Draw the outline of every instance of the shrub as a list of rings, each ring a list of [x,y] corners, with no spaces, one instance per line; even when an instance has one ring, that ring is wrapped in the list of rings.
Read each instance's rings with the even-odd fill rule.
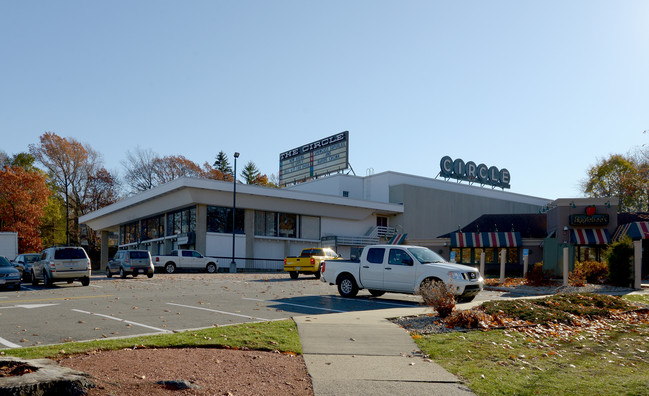
[[[632,259],[634,252],[631,239],[626,237],[619,241],[611,244],[605,254],[607,258],[609,274],[609,283],[615,286],[628,287],[633,284],[632,273]]]
[[[426,281],[421,286],[418,294],[422,296],[424,304],[433,307],[441,318],[445,318],[451,314],[455,307],[455,299],[453,294],[447,286],[441,281]]]
[[[584,270],[578,269],[580,268],[575,267],[575,270],[571,271],[569,274],[569,284],[572,286],[577,287],[581,287],[585,286],[586,282],[586,277],[583,271]]]
[[[529,270],[525,276],[525,284],[532,286],[544,286],[550,284],[549,277],[543,269],[543,262],[539,262],[535,263],[531,270]]]
[[[458,327],[469,329],[480,328],[488,328],[487,321],[487,314],[483,310],[477,309],[471,309],[467,310],[462,310],[453,312],[444,320],[447,326],[451,328]]]
[[[575,271],[579,271],[580,273],[587,283],[596,284],[596,283],[600,284],[607,280],[609,276],[609,271],[607,262],[589,261],[582,262],[575,262]]]

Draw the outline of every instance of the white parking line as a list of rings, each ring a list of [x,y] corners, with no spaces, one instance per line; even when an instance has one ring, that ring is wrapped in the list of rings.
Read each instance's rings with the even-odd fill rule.
[[[76,309],[72,309],[72,311],[101,317],[118,321],[125,323],[150,329],[166,333],[172,333],[172,331],[158,328],[139,323],[119,318],[107,315],[96,313],[80,310]]]
[[[1,337],[0,338],[0,344],[4,345],[9,348],[21,348],[21,346],[13,343]]]
[[[177,306],[182,307],[201,310],[229,315],[247,318],[255,320],[268,321],[270,321],[270,319],[260,318],[246,315],[216,310],[200,307],[185,305],[173,303],[166,303],[169,305]]]
[[[319,307],[299,304],[290,303],[282,302],[284,301],[272,300],[267,300],[248,298],[242,298],[245,300],[257,301],[262,302],[270,302],[282,304],[299,307],[306,308],[310,308],[320,310],[333,312],[342,313],[349,312],[347,311],[339,310]]]

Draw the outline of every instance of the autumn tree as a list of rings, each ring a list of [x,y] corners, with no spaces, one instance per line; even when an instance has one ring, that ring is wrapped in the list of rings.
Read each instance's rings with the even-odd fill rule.
[[[607,159],[602,159],[594,166],[588,170],[588,178],[582,185],[584,193],[588,196],[598,198],[619,198],[620,210],[629,211],[637,211],[642,210],[646,189],[643,185],[642,176],[638,169],[638,165],[633,158],[620,155],[612,155]]]
[[[133,153],[127,150],[126,159],[121,162],[125,170],[125,182],[130,188],[132,192],[139,192],[149,190],[157,185],[155,177],[155,162],[158,157],[151,149],[142,149],[138,146]]]
[[[212,167],[209,163],[205,162],[203,166],[202,173],[202,177],[209,179],[225,181],[233,182],[233,177],[232,173],[224,173],[218,169]]]
[[[49,192],[44,175],[36,170],[29,171],[19,166],[5,166],[0,173],[0,230],[17,232],[19,237],[19,252],[26,252],[40,251],[42,247],[42,241],[39,234],[39,229],[48,198]]]
[[[93,192],[105,195],[105,190],[96,190],[92,187],[95,180],[106,172],[102,165],[101,155],[88,145],[84,145],[73,138],[63,138],[51,132],[47,132],[40,137],[40,144],[28,146],[31,153],[37,161],[43,165],[57,190],[62,196],[65,202],[66,232],[66,244],[73,242],[77,245],[80,241],[79,236],[78,217],[86,212],[87,208],[92,207],[92,202],[106,201],[105,196],[100,199],[92,196]],[[112,193],[113,197],[118,195],[118,184],[113,183],[112,187],[116,189]],[[108,201],[116,201],[108,197]],[[70,227],[71,223],[75,227]]]

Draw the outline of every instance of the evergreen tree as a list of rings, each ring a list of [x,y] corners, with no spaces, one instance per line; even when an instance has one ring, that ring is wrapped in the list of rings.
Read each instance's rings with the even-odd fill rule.
[[[232,168],[229,163],[227,155],[222,151],[220,151],[217,156],[213,166],[215,168],[224,174],[231,174],[233,173]]]
[[[260,175],[260,171],[259,170],[253,161],[249,161],[244,167],[241,173],[241,177],[245,180],[246,184],[258,184],[258,179]]]

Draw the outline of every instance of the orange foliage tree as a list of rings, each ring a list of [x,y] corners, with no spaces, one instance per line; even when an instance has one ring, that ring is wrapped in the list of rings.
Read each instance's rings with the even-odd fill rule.
[[[50,191],[47,186],[45,177],[37,171],[28,171],[21,167],[15,166],[11,167],[5,166],[0,173],[0,230],[17,232],[19,237],[19,252],[39,252],[42,248],[42,241],[40,237],[39,230]]]

